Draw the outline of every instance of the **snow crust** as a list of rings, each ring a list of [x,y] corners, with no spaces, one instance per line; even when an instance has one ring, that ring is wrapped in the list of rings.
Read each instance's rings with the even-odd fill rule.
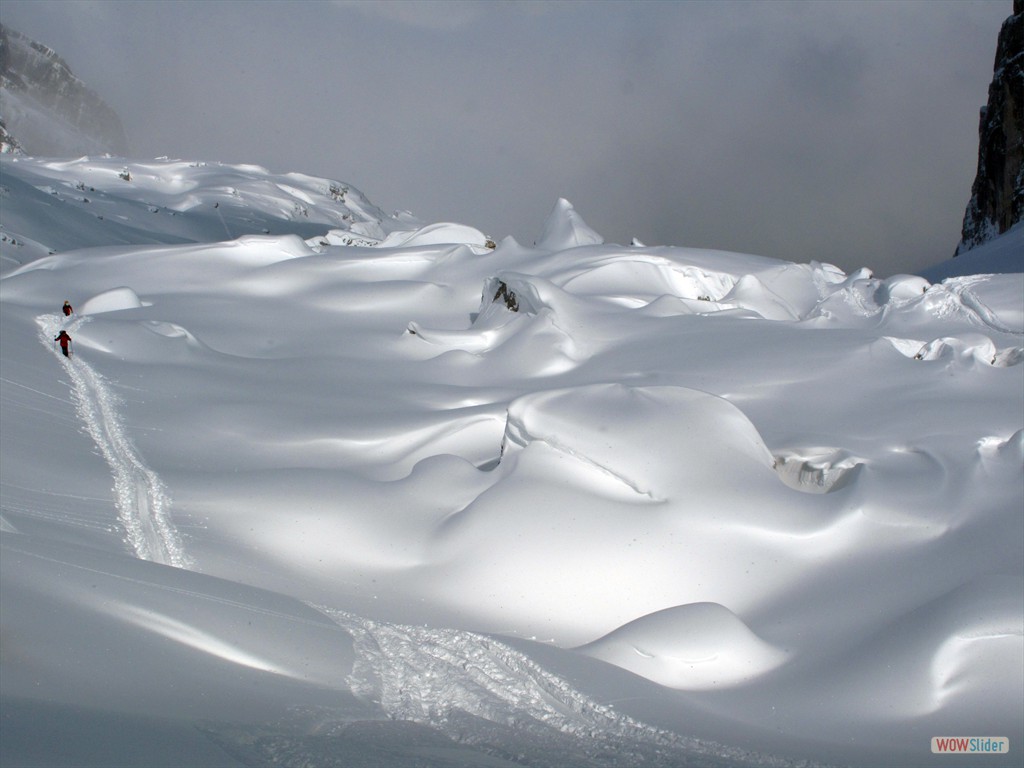
[[[558,202],[533,247],[507,239],[492,249],[474,227],[385,216],[350,185],[248,166],[90,158],[68,161],[5,158],[0,329],[2,344],[0,519],[3,619],[1,762],[22,765],[53,721],[64,724],[66,750],[85,765],[95,738],[119,718],[133,725],[123,746],[152,759],[159,739],[174,732],[182,765],[794,765],[949,765],[949,757],[930,753],[932,735],[1008,736],[1011,755],[967,757],[958,765],[1013,766],[1024,731],[1024,274],[963,275],[938,282],[701,249],[604,244],[566,200]],[[62,328],[72,335],[74,356],[65,359],[52,340]]]

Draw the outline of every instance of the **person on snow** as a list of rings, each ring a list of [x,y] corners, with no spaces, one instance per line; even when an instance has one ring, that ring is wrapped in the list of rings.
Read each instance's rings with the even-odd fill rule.
[[[63,312],[65,316],[70,316],[73,312],[72,306],[69,301],[65,301],[63,307]]]
[[[59,334],[55,339],[55,341],[59,342],[64,356],[69,357],[69,350],[72,340],[65,330],[61,330]]]

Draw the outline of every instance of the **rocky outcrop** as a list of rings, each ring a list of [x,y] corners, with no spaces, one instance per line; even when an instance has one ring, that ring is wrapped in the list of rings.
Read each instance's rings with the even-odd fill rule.
[[[6,131],[16,137],[24,151],[30,154],[60,156],[105,153],[128,155],[128,143],[118,115],[93,91],[74,75],[68,65],[52,50],[7,27],[0,25],[0,116],[6,125]]]
[[[23,150],[15,137],[9,133],[3,120],[0,118],[0,154],[24,154]]]
[[[1024,134],[1024,0],[1014,0],[1013,13],[1003,24],[998,39],[993,78],[989,88],[988,103],[981,111],[979,134],[979,152],[977,173],[963,222],[962,237],[956,256],[1005,232],[1024,217],[1024,144],[1021,139]]]

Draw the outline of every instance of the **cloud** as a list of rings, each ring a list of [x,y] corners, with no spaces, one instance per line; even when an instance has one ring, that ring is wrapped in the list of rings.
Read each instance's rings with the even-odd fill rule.
[[[452,30],[466,27],[481,19],[485,10],[478,4],[456,0],[341,0],[331,0],[331,4],[345,11],[353,10],[367,16],[427,30]]]

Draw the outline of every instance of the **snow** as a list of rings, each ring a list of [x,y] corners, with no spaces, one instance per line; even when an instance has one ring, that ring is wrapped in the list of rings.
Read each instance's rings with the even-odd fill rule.
[[[1018,223],[1002,235],[993,238],[962,253],[955,257],[922,271],[923,275],[928,279],[937,282],[949,277],[986,273],[1024,272],[1024,224]]]
[[[932,735],[1008,736],[1010,755],[956,758],[957,765],[1016,765],[1024,731],[1024,274],[957,275],[940,282],[711,250],[604,243],[565,199],[557,201],[534,246],[508,238],[491,248],[486,234],[468,225],[385,215],[348,184],[248,166],[115,159],[48,160],[3,158],[0,420],[0,530],[3,620],[1,762],[5,765],[110,765],[99,739],[116,739],[138,763],[190,765],[621,765],[947,765],[952,758],[930,753]],[[64,359],[52,340],[64,328],[74,337],[74,356]],[[58,723],[65,738],[47,751],[48,723]],[[179,743],[178,762],[166,763],[166,743]]]
[[[712,689],[737,684],[768,672],[785,661],[787,654],[760,639],[733,613],[717,603],[696,603],[666,609],[642,617],[585,646],[580,650],[666,686],[686,690]]]

